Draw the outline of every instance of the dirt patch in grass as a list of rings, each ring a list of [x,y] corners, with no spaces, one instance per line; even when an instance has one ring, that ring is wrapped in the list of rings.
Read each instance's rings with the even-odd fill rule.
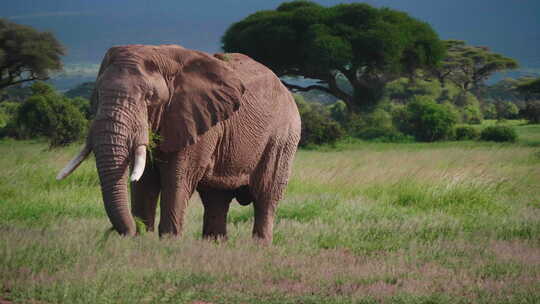
[[[535,248],[530,246],[526,243],[521,241],[495,241],[491,243],[490,248],[494,254],[497,258],[506,261],[513,261],[521,263],[525,265],[535,266],[540,265],[540,248]]]

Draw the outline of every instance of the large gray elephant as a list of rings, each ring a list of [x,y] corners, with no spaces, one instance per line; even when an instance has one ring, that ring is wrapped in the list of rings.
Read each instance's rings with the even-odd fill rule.
[[[157,203],[160,194],[160,211],[159,234],[181,235],[186,205],[195,190],[199,191],[204,207],[203,232],[204,237],[226,237],[226,220],[230,202],[235,198],[242,204],[253,203],[254,213],[253,236],[267,243],[271,242],[275,211],[290,176],[292,163],[300,136],[300,117],[295,103],[290,93],[268,68],[242,54],[220,54],[212,55],[174,45],[130,45],[110,48],[102,61],[91,103],[96,111],[84,149],[58,174],[57,179],[66,178],[92,151],[95,155],[105,208],[114,229],[124,235],[134,235],[136,231],[133,216],[140,217],[149,230],[153,230]],[[127,187],[128,173],[130,166],[132,191],[130,212]],[[147,161],[147,148],[156,145]]]

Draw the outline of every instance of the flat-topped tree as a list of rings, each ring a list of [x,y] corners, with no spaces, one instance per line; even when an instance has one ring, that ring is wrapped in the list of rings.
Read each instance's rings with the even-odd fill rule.
[[[516,90],[520,93],[524,95],[527,102],[525,108],[521,111],[522,116],[527,119],[531,123],[540,123],[540,77],[534,79],[530,79],[522,82],[516,86]]]
[[[29,81],[38,80],[44,80],[48,79],[50,71],[56,71],[61,69],[62,65],[60,57],[65,54],[64,48],[56,39],[52,33],[46,32],[40,32],[28,26],[20,25],[4,19],[0,19],[0,89],[13,85]]]
[[[528,79],[521,82],[517,84],[516,89],[520,93],[525,95],[526,99],[534,99],[532,98],[540,99],[540,77],[536,78],[530,79]]]
[[[518,68],[518,63],[513,59],[491,51],[488,47],[482,46],[471,46],[460,40],[446,40],[444,43],[447,49],[447,55],[444,59],[441,64],[431,69],[431,74],[440,81],[444,87],[446,81],[450,81],[460,88],[464,92],[471,91],[477,93],[477,91],[484,83],[484,81],[497,72]]]
[[[276,10],[259,11],[230,26],[222,39],[224,51],[245,53],[268,66],[279,76],[301,76],[317,80],[319,84],[304,87],[285,83],[292,90],[303,91],[317,89],[331,94],[344,101],[351,112],[371,110],[382,97],[384,86],[389,82],[403,76],[412,76],[417,69],[424,69],[435,66],[444,56],[445,49],[434,30],[428,24],[411,17],[406,13],[386,8],[375,8],[366,4],[342,4],[330,7],[324,7],[310,1],[295,1],[281,4]],[[338,85],[337,77],[343,77],[350,83],[351,91]]]

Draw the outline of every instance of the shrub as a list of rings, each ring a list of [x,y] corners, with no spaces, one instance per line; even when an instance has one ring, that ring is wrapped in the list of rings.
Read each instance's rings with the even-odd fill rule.
[[[454,133],[454,138],[457,140],[474,140],[478,138],[480,134],[479,135],[479,131],[475,128],[470,126],[459,126],[461,127],[456,127]]]
[[[471,104],[466,106],[463,108],[463,120],[461,120],[465,123],[472,124],[481,124],[483,119],[483,116],[479,106],[475,104]]]
[[[310,111],[305,113],[301,116],[302,122],[302,129],[300,142],[300,146],[304,147],[308,145],[335,144],[335,142],[343,137],[345,133],[339,124],[336,122],[315,111]]]
[[[0,138],[6,137],[10,137],[14,138],[18,137],[17,134],[17,116],[21,103],[17,102],[3,101],[5,102],[0,103]]]
[[[456,122],[457,118],[447,107],[425,98],[417,98],[410,103],[403,109],[394,111],[394,121],[401,132],[414,136],[416,140],[429,142],[446,139],[451,135],[454,126]]]
[[[359,115],[350,115],[347,127],[348,132],[351,136],[365,140],[369,140],[383,142],[406,142],[411,141],[411,137],[403,134],[394,128],[392,121],[392,115],[383,109],[380,108],[371,113]]]
[[[463,116],[459,109],[453,104],[449,101],[446,101],[441,104],[442,105],[456,118],[456,123],[463,123]]]
[[[540,100],[532,100],[527,102],[526,106],[522,111],[521,115],[531,123],[535,124],[540,123]]]
[[[483,116],[487,119],[496,119],[497,117],[497,108],[495,104],[493,103],[489,103],[485,105],[483,109]]]
[[[0,128],[3,128],[10,124],[15,120],[18,109],[20,107],[20,103],[17,102],[5,101],[1,103],[0,104]]]
[[[88,99],[81,97],[75,97],[71,99],[71,103],[82,113],[87,120],[89,120],[93,118],[92,116],[90,103]]]
[[[499,120],[510,119],[516,119],[519,113],[519,108],[512,102],[511,102],[500,101],[495,104],[497,111],[497,119]]]
[[[17,138],[28,138],[44,136],[49,138],[51,147],[59,146],[68,144],[81,138],[86,128],[88,122],[83,115],[73,103],[68,99],[57,94],[51,89],[39,82],[31,87],[35,95],[27,99],[18,110],[17,117],[16,132]]]
[[[342,125],[346,124],[348,119],[348,114],[347,105],[341,100],[339,100],[332,104],[332,105],[328,106],[330,113],[331,118]]]
[[[328,109],[317,103],[305,101],[303,97],[299,95],[294,96],[298,107],[302,122],[302,129],[301,133],[300,146],[303,147],[310,145],[333,144],[344,136],[345,133],[341,126],[335,121],[331,119]]]
[[[513,128],[506,126],[490,126],[481,131],[480,139],[485,141],[506,142],[513,142],[517,140],[517,134]]]
[[[388,129],[392,127],[392,123],[390,114],[385,111],[381,109],[377,109],[370,113],[355,114],[355,113],[349,115],[346,125],[349,134],[355,137],[361,137],[365,130],[370,129]]]
[[[55,107],[57,118],[57,123],[52,130],[50,136],[50,143],[51,147],[62,146],[81,139],[85,133],[88,122],[80,111],[75,106],[65,101],[60,103]]]

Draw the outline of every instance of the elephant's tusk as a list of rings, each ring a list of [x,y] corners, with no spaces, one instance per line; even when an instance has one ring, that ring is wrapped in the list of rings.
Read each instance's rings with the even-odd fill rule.
[[[133,169],[130,179],[132,181],[138,181],[141,177],[143,173],[145,168],[146,158],[146,146],[142,145],[138,146],[135,152],[135,157]]]
[[[74,171],[86,158],[90,153],[91,149],[89,145],[85,144],[83,148],[78,155],[74,158],[60,171],[56,177],[57,180],[60,180],[66,177]]]

